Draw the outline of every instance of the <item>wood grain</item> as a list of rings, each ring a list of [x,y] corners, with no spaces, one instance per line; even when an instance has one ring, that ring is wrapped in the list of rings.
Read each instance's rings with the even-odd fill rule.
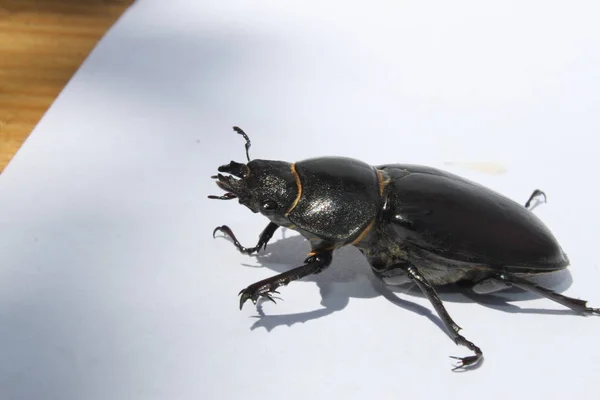
[[[134,0],[0,0],[0,171],[3,171],[8,163],[51,104],[102,36]]]

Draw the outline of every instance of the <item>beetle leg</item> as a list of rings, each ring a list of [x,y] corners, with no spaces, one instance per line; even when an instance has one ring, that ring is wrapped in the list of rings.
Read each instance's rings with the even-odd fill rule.
[[[306,276],[319,273],[329,266],[332,260],[332,250],[318,252],[313,252],[304,261],[305,264],[288,271],[280,274],[255,283],[240,291],[239,295],[241,295],[240,302],[240,309],[242,309],[244,303],[249,299],[255,304],[260,296],[275,302],[270,294],[275,292],[278,287],[287,285],[291,282],[302,278]]]
[[[538,198],[543,197],[544,204],[547,200],[546,194],[542,191],[538,189],[535,189],[525,204],[525,208],[532,211],[536,204],[532,205],[532,202],[536,199],[540,199]]]
[[[524,290],[532,292],[554,301],[571,309],[574,311],[584,314],[600,314],[600,308],[592,308],[587,306],[587,301],[579,299],[571,298],[555,292],[549,289],[545,288],[509,273],[502,273],[495,276],[495,278]]]
[[[483,354],[479,347],[474,344],[458,333],[461,329],[452,319],[446,310],[442,302],[434,288],[414,266],[411,265],[404,268],[411,279],[416,283],[423,293],[429,299],[455,343],[466,347],[475,353],[475,355],[466,357],[450,357],[459,360],[457,365],[453,369],[453,371],[465,367],[473,366],[481,361]]]
[[[261,250],[261,248],[266,249],[267,244],[272,237],[274,233],[280,226],[271,222],[267,226],[262,232],[260,236],[257,244],[255,247],[249,248],[243,247],[237,239],[230,228],[226,225],[220,226],[214,229],[213,234],[213,238],[218,230],[219,231],[230,237],[233,241],[235,246],[241,253],[246,254],[251,254],[257,252]]]

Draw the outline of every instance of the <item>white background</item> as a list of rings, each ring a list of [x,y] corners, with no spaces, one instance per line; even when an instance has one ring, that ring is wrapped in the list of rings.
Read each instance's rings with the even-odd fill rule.
[[[513,294],[504,306],[477,304],[461,294],[444,294],[447,307],[467,337],[483,348],[486,359],[479,370],[452,374],[450,355],[469,355],[442,332],[428,302],[415,292],[391,294],[376,281],[356,249],[340,250],[327,272],[283,287],[279,303],[238,308],[237,292],[249,284],[300,264],[309,248],[293,231],[277,232],[265,256],[250,257],[239,254],[228,240],[210,236],[215,225],[230,224],[243,244],[251,247],[268,221],[236,203],[207,200],[207,195],[222,193],[210,178],[220,164],[244,160],[243,140],[230,129],[234,124],[246,129],[252,140],[251,157],[292,161],[320,155],[349,155],[371,163],[412,162],[447,168],[523,202],[535,187],[546,191],[549,202],[535,211],[552,229],[571,259],[572,282],[557,286],[600,307],[598,249],[598,135],[600,131],[600,27],[598,2],[518,1],[390,2],[294,1],[138,1],[104,38],[50,109],[0,179],[0,397],[4,399],[206,399],[578,398],[598,398],[599,318],[577,316],[547,300]],[[496,173],[468,166],[473,162],[495,167]]]

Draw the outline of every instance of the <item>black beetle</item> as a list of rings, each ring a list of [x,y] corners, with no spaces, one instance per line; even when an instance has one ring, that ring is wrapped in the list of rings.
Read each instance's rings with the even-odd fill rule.
[[[397,164],[373,166],[354,159],[339,157],[319,157],[293,163],[267,160],[249,160],[250,139],[240,128],[234,127],[235,131],[244,137],[248,164],[232,162],[217,169],[230,175],[213,176],[218,186],[227,192],[222,196],[208,196],[212,199],[230,200],[236,198],[255,213],[261,213],[271,221],[260,235],[257,245],[251,248],[242,247],[229,227],[221,226],[214,229],[231,237],[237,249],[246,254],[251,254],[265,247],[280,225],[295,230],[309,240],[312,250],[301,266],[251,285],[241,291],[240,309],[249,298],[255,303],[261,297],[271,300],[278,287],[311,274],[321,273],[331,263],[334,250],[350,244],[357,247],[368,260],[374,273],[388,284],[415,283],[430,301],[457,345],[463,345],[475,353],[467,357],[451,357],[460,361],[454,369],[478,365],[483,356],[481,349],[458,333],[461,329],[450,317],[434,287],[456,283],[468,284],[477,293],[489,293],[513,286],[543,296],[582,314],[600,314],[600,308],[589,308],[586,301],[567,297],[529,281],[527,277],[550,273],[564,269],[569,265],[568,257],[545,224],[531,212],[531,202],[546,195],[539,190],[534,191],[525,206],[474,182],[444,171],[424,166]]]

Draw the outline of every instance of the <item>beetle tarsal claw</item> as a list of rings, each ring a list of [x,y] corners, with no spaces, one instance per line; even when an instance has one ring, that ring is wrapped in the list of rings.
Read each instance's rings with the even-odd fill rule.
[[[245,289],[238,294],[241,295],[240,301],[239,304],[240,311],[242,309],[244,304],[250,297],[250,295],[249,294],[244,292]]]
[[[478,364],[481,359],[481,357],[477,355],[472,355],[474,356],[460,357],[454,356],[450,356],[450,358],[458,360],[458,361],[452,370],[453,371],[459,370],[464,368],[473,367],[477,364]]]
[[[255,306],[260,298],[268,300],[276,304],[276,302],[271,293],[275,293],[279,294],[279,292],[275,290],[266,290],[262,291],[258,290],[249,287],[240,291],[238,295],[241,295],[240,302],[240,311],[247,300],[251,300]]]
[[[229,236],[231,237],[233,233],[230,228],[226,225],[216,227],[213,231],[213,238],[215,238],[216,233],[219,232],[223,233],[225,236]]]
[[[261,247],[257,245],[256,247],[250,248],[243,247],[240,243],[231,229],[228,226],[224,225],[218,227],[214,229],[213,234],[213,238],[215,238],[216,232],[220,232],[224,234],[225,237],[229,237],[233,242],[236,248],[243,254],[247,254],[249,255],[256,251],[260,250]],[[265,247],[266,249],[266,242]]]

